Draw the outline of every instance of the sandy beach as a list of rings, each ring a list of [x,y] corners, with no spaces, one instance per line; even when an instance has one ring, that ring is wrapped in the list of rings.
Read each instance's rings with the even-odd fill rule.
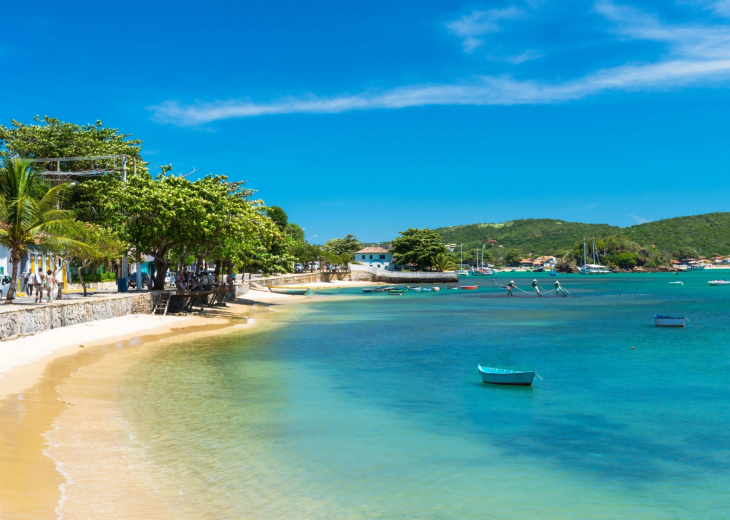
[[[99,453],[89,450],[88,446],[112,445],[113,438],[125,435],[115,420],[114,409],[116,394],[121,390],[113,384],[123,372],[154,349],[165,348],[182,340],[194,339],[196,335],[220,334],[251,327],[266,320],[278,306],[306,302],[309,298],[253,290],[225,308],[207,310],[201,314],[160,316],[152,315],[132,315],[50,330],[34,335],[0,343],[0,518],[174,518],[174,512],[167,511],[140,479],[140,472],[120,453]],[[374,285],[365,282],[308,283],[314,295],[322,289]],[[97,464],[100,459],[109,467],[100,486]],[[107,496],[110,478],[118,480],[115,496]],[[61,453],[64,462],[53,458],[53,453]],[[49,453],[48,446],[51,442],[57,447]]]

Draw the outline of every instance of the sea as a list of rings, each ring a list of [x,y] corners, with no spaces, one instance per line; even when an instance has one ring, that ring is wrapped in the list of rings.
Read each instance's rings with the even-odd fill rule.
[[[273,308],[272,318],[250,330],[188,341],[153,352],[125,373],[120,409],[139,459],[166,505],[182,519],[520,519],[728,519],[730,508],[730,287],[709,287],[708,280],[724,276],[708,271],[687,273],[613,274],[600,276],[558,275],[570,296],[557,298],[548,273],[501,273],[494,277],[462,278],[462,283],[481,283],[476,291],[409,292],[401,296],[363,293],[361,288],[319,291],[300,305]],[[508,387],[483,384],[476,365],[538,371],[532,387]],[[686,328],[655,327],[653,314],[689,317]],[[511,298],[499,287],[512,279],[519,288]],[[545,297],[537,297],[530,284],[536,278]]]

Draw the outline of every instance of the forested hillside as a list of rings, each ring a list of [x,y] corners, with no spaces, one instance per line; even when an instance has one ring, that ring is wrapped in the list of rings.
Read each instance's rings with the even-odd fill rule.
[[[690,247],[702,252],[705,257],[715,254],[720,255],[730,255],[730,212],[712,213],[686,217],[679,217],[646,223],[626,228],[622,233],[635,241],[648,246],[654,244],[656,248],[668,251],[675,251],[682,247]]]
[[[668,219],[642,224],[625,228],[603,224],[588,224],[550,219],[521,219],[498,224],[477,224],[440,228],[435,230],[442,236],[444,243],[463,244],[464,252],[480,247],[489,240],[497,240],[491,247],[501,246],[505,249],[516,249],[525,254],[561,254],[573,248],[586,237],[590,240],[592,236],[601,239],[617,235],[624,236],[648,248],[671,253],[683,246],[701,250],[704,256],[730,254],[730,213],[711,213],[701,215]]]

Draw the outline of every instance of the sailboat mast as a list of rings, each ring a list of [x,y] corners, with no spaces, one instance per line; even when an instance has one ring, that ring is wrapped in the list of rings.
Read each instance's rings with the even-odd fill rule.
[[[594,266],[596,264],[595,247],[595,236],[593,236],[592,243],[592,254],[593,262]]]
[[[586,241],[584,236],[584,246],[583,250],[584,256],[584,268],[586,265]]]

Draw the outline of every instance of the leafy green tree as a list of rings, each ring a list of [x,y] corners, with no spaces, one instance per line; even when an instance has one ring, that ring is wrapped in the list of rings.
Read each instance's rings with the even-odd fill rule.
[[[689,247],[681,247],[672,253],[674,257],[678,260],[682,262],[686,262],[690,260],[699,258],[698,254],[693,248]]]
[[[352,255],[363,248],[364,244],[358,240],[356,236],[348,233],[344,238],[333,239],[326,242],[323,249],[333,254],[338,255],[345,253]]]
[[[296,241],[302,242],[302,244],[305,240],[304,230],[298,225],[294,223],[289,223],[286,227],[286,234]]]
[[[6,304],[11,304],[14,297],[18,275],[18,266],[21,260],[27,253],[28,246],[36,245],[46,249],[57,250],[74,246],[83,247],[81,243],[71,238],[77,228],[73,212],[59,208],[68,189],[65,183],[49,189],[39,200],[32,195],[40,190],[39,185],[43,181],[35,164],[23,159],[4,157],[0,166],[0,234],[0,243],[9,249],[12,266],[11,278],[12,282],[7,295]]]
[[[506,265],[511,266],[518,265],[522,259],[522,255],[518,250],[514,249],[510,249],[504,254],[503,259]]]
[[[281,207],[277,206],[270,206],[265,210],[267,215],[273,220],[282,231],[287,229],[288,223],[288,217],[285,211]]]
[[[69,256],[77,266],[80,280],[83,290],[84,296],[87,296],[87,289],[84,277],[84,271],[88,269],[93,272],[97,267],[119,258],[126,252],[126,246],[113,230],[108,227],[89,223],[82,223],[76,230],[74,237],[80,244],[67,244],[62,254]]]
[[[440,235],[431,229],[425,228],[420,229],[416,228],[409,228],[407,231],[400,232],[401,236],[397,238],[392,242],[394,257],[399,264],[415,264],[423,268],[427,268],[432,267],[434,259],[438,254],[445,254],[447,250],[441,239]]]
[[[131,134],[122,134],[117,129],[104,127],[102,121],[97,120],[94,124],[80,125],[60,121],[56,118],[35,116],[34,121],[38,124],[25,124],[12,119],[10,126],[0,125],[0,144],[7,154],[15,154],[27,158],[51,158],[112,155],[127,155],[130,159],[129,167],[132,171],[132,159],[136,159],[138,173],[146,172],[146,165],[140,157],[142,141],[138,139],[130,139]],[[61,171],[87,169],[98,167],[120,167],[121,163],[108,160],[97,160],[86,162],[61,163]],[[47,166],[51,169],[56,169],[55,163]]]

